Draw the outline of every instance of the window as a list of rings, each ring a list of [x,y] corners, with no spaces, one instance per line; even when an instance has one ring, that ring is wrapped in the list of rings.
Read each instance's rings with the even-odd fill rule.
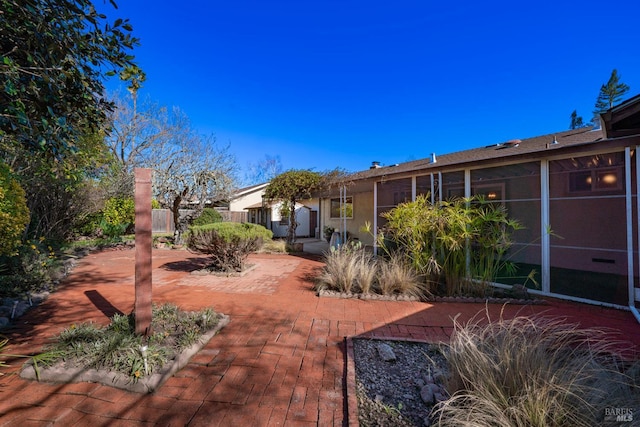
[[[331,200],[330,213],[331,218],[341,218],[341,206],[339,197]],[[353,219],[353,197],[346,197],[346,203],[342,208],[346,218]]]
[[[570,173],[569,186],[570,192],[586,192],[597,191],[618,190],[622,190],[622,173],[621,168],[608,168],[606,169],[601,169],[582,171],[578,171]]]

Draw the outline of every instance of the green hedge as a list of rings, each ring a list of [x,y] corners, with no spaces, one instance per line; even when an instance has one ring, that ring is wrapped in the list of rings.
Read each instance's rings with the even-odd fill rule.
[[[200,216],[194,219],[191,226],[201,226],[209,224],[218,223],[223,221],[222,215],[219,212],[212,208],[204,208]]]
[[[245,239],[257,238],[263,241],[273,239],[273,234],[271,231],[260,225],[249,223],[218,222],[220,223],[207,224],[200,226],[191,226],[192,233],[196,233],[204,231],[215,230],[221,238],[228,242],[232,241],[236,238]]]

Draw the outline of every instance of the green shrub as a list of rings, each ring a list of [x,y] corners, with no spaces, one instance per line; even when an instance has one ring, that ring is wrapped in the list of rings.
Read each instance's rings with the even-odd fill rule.
[[[521,228],[519,222],[508,218],[506,209],[502,204],[488,202],[478,197],[453,199],[432,204],[425,195],[419,195],[415,201],[401,204],[392,210],[382,215],[387,221],[384,231],[379,236],[379,243],[384,249],[386,241],[391,240],[402,253],[406,255],[415,269],[421,274],[427,275],[431,281],[436,282],[443,278],[446,285],[446,294],[451,295],[462,294],[484,296],[488,288],[488,282],[492,282],[500,269],[505,267],[504,255],[512,244],[510,237],[512,232]]]
[[[21,236],[29,222],[29,211],[26,204],[25,193],[17,180],[13,178],[9,167],[0,162],[0,255],[13,255],[20,244]]]
[[[99,224],[105,235],[109,237],[115,237],[126,233],[127,229],[133,225],[135,220],[135,204],[133,198],[117,197],[112,197],[106,201],[103,211],[103,221]]]
[[[62,264],[58,258],[55,249],[41,238],[27,241],[19,246],[13,256],[9,257],[0,257],[0,265],[3,270],[0,276],[0,296],[18,296],[23,295],[27,292],[35,292],[39,291],[54,280],[59,278],[61,274]]]
[[[222,215],[216,210],[212,208],[206,208],[202,211],[201,215],[194,219],[191,226],[199,226],[216,223],[223,221]]]
[[[605,420],[605,408],[628,408],[635,412],[640,411],[640,391],[637,377],[632,372],[638,369],[638,361],[630,366],[612,350],[616,344],[600,330],[580,329],[577,325],[567,324],[561,319],[521,317],[506,320],[477,319],[465,325],[455,324],[455,331],[448,349],[444,353],[449,365],[450,375],[446,384],[451,398],[439,404],[436,413],[440,426],[578,426],[617,425],[614,420]]]
[[[265,240],[270,240],[273,235],[271,231],[259,225],[247,223],[228,223],[223,222],[191,227],[186,246],[192,251],[208,255],[212,261],[210,268],[217,271],[242,271],[249,254],[260,249]]]

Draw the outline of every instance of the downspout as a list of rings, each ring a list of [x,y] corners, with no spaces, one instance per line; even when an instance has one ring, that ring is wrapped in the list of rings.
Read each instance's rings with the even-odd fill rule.
[[[627,236],[628,262],[628,297],[629,309],[640,324],[640,314],[635,306],[634,264],[633,261],[633,217],[632,213],[631,162],[631,151],[630,147],[625,147],[625,174],[626,196]],[[638,146],[636,146],[636,184],[640,186],[640,176],[638,173],[640,165],[640,156],[638,156]],[[637,203],[637,207],[640,208],[640,198],[636,197]],[[638,227],[638,237],[640,238],[640,227]],[[640,253],[639,255],[639,264],[640,262]],[[637,187],[637,192],[640,187]]]

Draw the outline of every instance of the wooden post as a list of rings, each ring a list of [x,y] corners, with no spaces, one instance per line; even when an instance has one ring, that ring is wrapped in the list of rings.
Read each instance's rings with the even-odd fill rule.
[[[135,298],[134,309],[136,334],[148,336],[150,332],[152,312],[152,260],[151,256],[152,238],[151,180],[151,169],[135,168]]]

